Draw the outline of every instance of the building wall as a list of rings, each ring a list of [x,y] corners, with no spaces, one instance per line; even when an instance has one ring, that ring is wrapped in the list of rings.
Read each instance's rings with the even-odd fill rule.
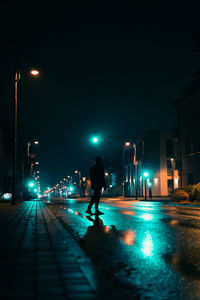
[[[176,104],[178,111],[179,134],[180,138],[180,147],[182,166],[182,185],[183,187],[189,184],[192,184],[200,182],[200,137],[199,128],[200,106],[200,80],[198,79],[185,89],[185,94]]]
[[[147,186],[147,197],[150,188],[152,191],[152,196],[166,196],[170,195],[172,191],[180,186],[180,176],[177,167],[179,158],[178,139],[174,137],[174,131],[146,130],[141,142],[137,144],[136,151],[136,163],[134,158],[133,143],[130,143],[129,147],[124,148],[124,173],[125,195],[132,196],[145,196],[145,182]],[[143,175],[145,171],[149,173],[149,178],[145,179]],[[144,144],[144,152],[143,149],[140,144]]]
[[[169,196],[173,188],[178,187],[179,183],[179,176],[177,171],[178,149],[178,141],[174,137],[173,131],[167,131],[151,130],[145,132],[144,139],[145,150],[144,151],[144,157],[142,163],[142,169],[144,173],[145,169],[149,172],[149,180],[152,184],[152,196]],[[169,148],[167,145],[170,145],[170,150]],[[171,188],[169,185],[170,182]]]
[[[161,187],[160,184],[155,185],[154,182],[154,178],[158,178],[158,182],[160,183],[160,171],[159,173],[160,167],[160,138],[159,131],[157,130],[149,130],[145,132],[144,137],[144,156],[142,164],[143,173],[146,170],[150,175],[150,179],[152,183],[152,194],[158,196],[156,195],[160,195],[161,191]]]
[[[0,129],[0,192],[3,192],[4,186],[4,136],[2,131]]]

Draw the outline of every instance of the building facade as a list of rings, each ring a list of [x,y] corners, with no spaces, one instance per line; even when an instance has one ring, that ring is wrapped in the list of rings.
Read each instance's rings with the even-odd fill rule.
[[[4,135],[2,130],[0,130],[0,193],[3,193],[4,189],[4,182],[5,180],[4,175],[5,177],[4,170]]]
[[[182,165],[181,180],[181,186],[184,187],[190,184],[194,184],[200,182],[200,135],[199,131],[200,103],[200,72],[196,74],[196,80],[191,84],[185,88],[183,97],[175,103],[177,109],[178,115],[178,131],[180,143],[180,152]]]
[[[144,189],[144,179],[147,180],[147,190],[151,188],[153,196],[166,196],[170,195],[173,190],[180,187],[179,152],[179,146],[178,139],[174,137],[173,131],[148,130],[144,134],[144,155],[141,164],[139,177],[141,182],[140,186],[143,185],[143,191]],[[146,172],[149,174],[147,179],[142,175]]]
[[[175,188],[180,187],[180,160],[178,139],[174,135],[174,131],[169,131],[149,130],[144,132],[143,138],[136,139],[135,142],[124,145],[124,181],[123,179],[125,191],[124,192],[125,196],[129,196],[142,197],[146,194],[148,197],[150,190],[153,196],[169,196]]]

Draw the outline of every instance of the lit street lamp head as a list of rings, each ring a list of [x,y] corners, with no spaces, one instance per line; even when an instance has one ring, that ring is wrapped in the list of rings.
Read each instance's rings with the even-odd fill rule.
[[[32,69],[30,72],[31,75],[34,76],[38,76],[39,75],[39,71],[36,69]]]
[[[98,143],[99,142],[99,138],[97,137],[92,137],[91,141],[94,143]]]
[[[146,179],[147,178],[149,177],[149,173],[148,172],[144,172],[143,175]]]
[[[34,184],[35,185],[33,181],[30,181],[28,184],[28,186],[32,188],[33,186],[34,188]]]

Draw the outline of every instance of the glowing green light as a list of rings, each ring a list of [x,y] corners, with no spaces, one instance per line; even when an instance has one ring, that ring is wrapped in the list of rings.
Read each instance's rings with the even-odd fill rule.
[[[69,190],[72,191],[73,191],[73,187],[70,187]]]
[[[32,188],[33,186],[34,188],[34,184],[35,185],[33,181],[30,181],[28,184],[28,186]]]
[[[149,177],[149,173],[145,171],[143,174],[144,177],[147,178]]]
[[[151,181],[150,183],[149,181],[148,186],[151,187],[152,185]]]
[[[98,136],[95,136],[91,137],[90,141],[91,139],[91,143],[97,144],[97,142],[98,144],[100,140]]]
[[[35,192],[39,191],[35,188],[34,191]]]
[[[93,137],[92,139],[93,143],[97,143],[98,142],[98,138],[97,137]]]
[[[47,190],[50,190],[50,187],[47,187]]]

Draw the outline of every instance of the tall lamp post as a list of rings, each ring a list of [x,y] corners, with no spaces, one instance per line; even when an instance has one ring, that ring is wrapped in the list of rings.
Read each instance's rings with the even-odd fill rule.
[[[18,83],[20,80],[20,64],[18,61],[15,66],[14,88],[14,121],[13,144],[13,173],[12,192],[12,204],[15,205],[16,201],[16,183],[17,165],[17,130],[18,104]],[[33,76],[37,76],[39,75],[39,71],[35,69],[31,69],[30,74]]]
[[[148,172],[144,172],[143,175],[145,179],[145,202],[147,199],[147,180],[149,176],[149,173]]]
[[[171,158],[171,162],[172,172],[172,193],[174,193],[174,168],[175,170],[174,165],[175,163],[174,158]]]
[[[31,156],[30,155],[30,152],[31,142],[27,142],[27,157]],[[38,145],[39,143],[39,141],[34,141],[33,143],[34,145]]]
[[[135,182],[134,186],[136,201],[137,199],[138,191],[137,193],[138,187],[138,170],[137,166],[136,151],[137,150],[136,145],[136,139],[135,137],[135,142],[131,142],[127,141],[125,142],[123,150],[125,149],[129,149],[129,151],[133,151],[133,156],[131,155],[129,163],[130,164],[135,167]],[[123,171],[123,188],[125,184],[124,175],[124,169]],[[124,168],[124,150],[123,152],[123,170]],[[133,180],[133,171],[131,168],[131,177]],[[132,184],[134,183],[132,181],[131,183],[131,190],[133,190]],[[124,193],[123,191],[123,195],[124,197]],[[124,189],[123,190],[124,192]]]

